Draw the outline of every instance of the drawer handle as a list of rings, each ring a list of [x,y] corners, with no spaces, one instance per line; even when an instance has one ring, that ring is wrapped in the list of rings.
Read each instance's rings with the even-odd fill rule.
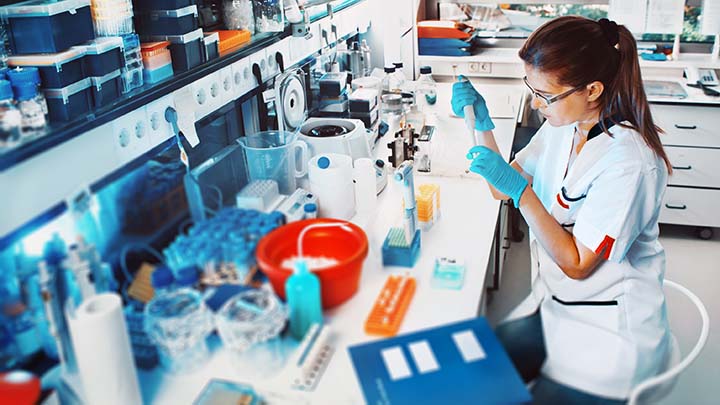
[[[675,170],[691,170],[692,168],[691,164],[686,166],[672,166],[672,169]]]
[[[687,125],[675,124],[675,127],[678,129],[687,129],[692,130],[697,129],[697,126],[695,125]]]
[[[685,210],[687,207],[685,204],[681,205],[675,205],[665,204],[666,208],[671,209],[681,210]]]

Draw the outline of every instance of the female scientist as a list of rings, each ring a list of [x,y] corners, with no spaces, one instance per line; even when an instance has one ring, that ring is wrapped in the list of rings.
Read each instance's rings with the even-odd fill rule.
[[[535,380],[531,390],[536,403],[615,404],[627,399],[634,385],[665,370],[669,349],[669,331],[662,285],[665,268],[664,248],[659,243],[658,215],[670,168],[651,114],[642,83],[635,40],[626,28],[606,19],[596,21],[570,15],[549,21],[533,33],[518,54],[525,63],[525,83],[533,95],[532,106],[547,119],[526,147],[508,165],[500,155],[491,131],[494,127],[483,98],[467,80],[453,85],[452,107],[459,116],[465,106],[472,105],[484,145],[473,147],[468,154],[473,172],[483,175],[497,199],[511,198],[530,227],[533,267],[532,293],[526,302],[533,303],[532,315],[500,325],[496,332],[525,381]]]

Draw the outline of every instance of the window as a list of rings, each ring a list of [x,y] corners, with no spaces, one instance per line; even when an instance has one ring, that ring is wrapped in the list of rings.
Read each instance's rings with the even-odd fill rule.
[[[578,15],[597,20],[608,16],[608,0],[568,0],[566,4],[554,1],[531,3],[527,2],[509,3],[493,3],[480,0],[458,1],[449,1],[445,2],[441,0],[438,5],[440,19],[451,19],[465,22],[472,26],[479,28],[481,37],[510,38],[519,38],[526,37],[535,29],[549,19],[566,15]],[[713,37],[702,35],[701,30],[702,0],[686,0],[683,31],[681,41],[688,42],[713,43]],[[659,34],[646,33],[637,35],[637,40],[658,42],[663,41],[672,42],[675,36]]]

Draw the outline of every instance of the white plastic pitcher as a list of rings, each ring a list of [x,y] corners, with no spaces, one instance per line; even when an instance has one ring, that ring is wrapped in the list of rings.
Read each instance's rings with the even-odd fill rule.
[[[238,142],[244,150],[246,159],[249,181],[258,180],[273,180],[277,182],[281,194],[290,195],[296,190],[296,179],[306,175],[309,156],[308,148],[306,143],[297,139],[297,134],[293,132],[272,130],[259,132],[239,138]],[[299,156],[301,169],[297,168],[295,156]]]

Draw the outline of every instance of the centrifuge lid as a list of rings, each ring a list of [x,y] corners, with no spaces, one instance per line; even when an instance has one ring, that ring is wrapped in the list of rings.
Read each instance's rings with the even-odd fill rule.
[[[347,128],[343,126],[330,124],[326,124],[313,127],[305,134],[311,137],[322,138],[326,138],[339,136],[347,134],[349,132]]]

